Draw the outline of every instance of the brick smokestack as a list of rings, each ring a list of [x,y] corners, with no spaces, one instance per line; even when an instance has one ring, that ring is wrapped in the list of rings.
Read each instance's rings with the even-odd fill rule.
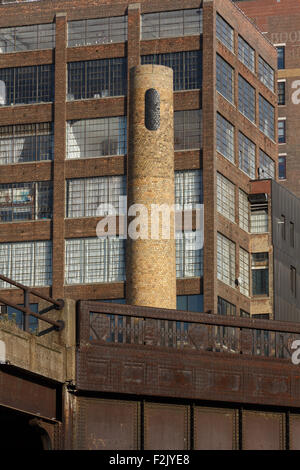
[[[173,70],[167,67],[155,65],[144,65],[131,68],[130,89],[128,172],[128,209],[134,204],[141,204],[147,209],[148,217],[148,229],[144,226],[140,227],[141,233],[148,233],[148,239],[132,239],[129,235],[127,241],[126,288],[126,304],[176,309],[176,264],[174,226],[174,213],[171,209],[170,217],[166,217],[165,221],[170,223],[170,237],[166,238],[166,233],[163,232],[163,220],[161,213],[157,239],[153,239],[153,232],[151,232],[151,217],[157,220],[152,205],[164,205],[172,209],[175,202],[174,189],[174,131],[173,92]],[[130,229],[130,223],[133,219],[137,220],[133,214],[129,214],[128,223]]]

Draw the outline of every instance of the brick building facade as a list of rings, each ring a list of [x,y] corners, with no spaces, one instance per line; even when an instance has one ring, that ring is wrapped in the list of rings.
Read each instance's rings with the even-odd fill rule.
[[[237,5],[243,10],[248,17],[252,19],[265,36],[277,47],[279,52],[278,63],[278,95],[279,157],[279,175],[280,181],[284,186],[292,191],[296,196],[300,197],[300,159],[298,142],[299,128],[298,110],[299,100],[299,79],[300,75],[299,66],[300,42],[299,24],[300,14],[300,6],[298,0],[288,0],[279,2],[275,0],[248,0],[244,1],[237,1]]]

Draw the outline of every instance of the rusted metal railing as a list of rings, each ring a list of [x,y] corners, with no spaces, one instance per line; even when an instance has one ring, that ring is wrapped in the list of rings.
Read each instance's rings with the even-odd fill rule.
[[[29,332],[29,316],[32,316],[47,323],[51,325],[58,331],[62,330],[64,327],[64,322],[61,320],[53,320],[38,313],[34,312],[30,309],[30,295],[33,295],[41,299],[46,301],[52,305],[55,310],[61,310],[64,306],[64,301],[61,299],[56,300],[43,294],[38,291],[34,289],[14,281],[0,274],[0,280],[20,289],[23,291],[23,303],[24,307],[13,303],[6,299],[0,296],[0,304],[8,306],[18,311],[21,311],[24,315],[24,330]]]
[[[132,306],[91,302],[80,302],[85,307],[81,311],[80,330],[82,339],[98,344],[131,345],[192,351],[218,352],[288,359],[293,354],[292,345],[293,341],[300,338],[300,324],[258,319],[231,317],[216,315]]]

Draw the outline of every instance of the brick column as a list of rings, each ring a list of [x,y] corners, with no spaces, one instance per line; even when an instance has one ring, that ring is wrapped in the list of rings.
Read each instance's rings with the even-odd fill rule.
[[[217,308],[217,232],[216,228],[217,224],[216,199],[216,90],[216,47],[215,20],[216,14],[213,0],[204,0],[203,7],[203,74],[202,97],[203,119],[203,174],[204,196],[204,278],[203,282],[204,300],[204,312],[217,313]]]
[[[53,248],[53,277],[52,296],[55,298],[64,297],[64,238],[65,228],[64,224],[65,208],[65,165],[66,143],[66,85],[67,73],[66,69],[67,26],[67,18],[66,13],[56,13],[56,37],[55,60],[55,92],[54,115],[54,152],[53,175],[53,228],[52,232]]]

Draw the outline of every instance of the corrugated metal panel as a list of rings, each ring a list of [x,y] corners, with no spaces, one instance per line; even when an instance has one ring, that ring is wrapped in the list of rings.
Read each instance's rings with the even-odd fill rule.
[[[285,321],[300,321],[300,245],[300,221],[299,217],[300,211],[300,199],[285,188],[272,180],[272,234],[274,249],[274,300],[275,314],[274,319]],[[297,286],[298,294],[296,297],[292,295],[290,277],[290,266],[295,267],[297,272]],[[290,222],[294,222],[294,248],[290,242]],[[284,240],[282,234],[282,216],[285,216],[286,226],[286,235]]]
[[[238,419],[237,410],[229,409],[220,409],[205,407],[200,407],[196,406],[194,409],[194,450],[233,450],[237,449],[238,443],[238,427],[237,429]]]
[[[283,414],[279,413],[248,411],[242,411],[242,450],[283,450],[285,447],[285,418]]]
[[[77,397],[77,413],[75,418],[76,422],[75,449],[98,450],[137,450],[139,447],[139,434],[138,430],[139,412],[139,404],[134,401],[126,401]]]
[[[144,448],[147,450],[185,450],[189,449],[189,437],[190,415],[188,406],[166,404],[146,403],[144,409]]]

